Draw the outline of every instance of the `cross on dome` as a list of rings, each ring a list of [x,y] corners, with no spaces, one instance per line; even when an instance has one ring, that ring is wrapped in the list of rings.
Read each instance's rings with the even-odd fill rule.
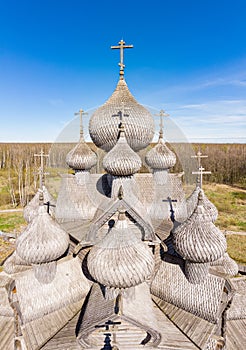
[[[162,108],[158,114],[155,114],[155,116],[159,116],[160,118],[160,129],[159,133],[160,137],[163,137],[163,117],[167,117],[171,116],[167,113],[166,113]]]
[[[43,189],[44,183],[44,179],[45,175],[47,175],[49,174],[44,171],[44,159],[45,157],[49,157],[49,155],[44,153],[43,149],[42,148],[39,154],[34,154],[34,157],[40,157],[40,166],[37,174],[39,175],[40,187],[41,191]]]
[[[123,39],[121,39],[121,40],[118,44],[120,45],[116,46],[111,46],[111,49],[119,49],[120,51],[120,63],[117,64],[120,66],[120,75],[121,79],[123,79],[124,73],[124,67],[125,69],[124,60],[124,49],[131,48],[133,48],[133,45],[125,45],[125,43]]]
[[[125,117],[129,117],[129,114],[125,114],[125,110],[129,109],[130,108],[125,108],[125,105],[123,101],[121,104],[122,106],[118,113],[112,116],[115,117],[119,117],[120,122],[123,123],[123,118]]]
[[[83,138],[83,123],[82,116],[85,115],[89,114],[83,111],[85,110],[81,109],[80,108],[79,112],[75,112],[74,114],[75,116],[79,115],[80,117],[80,138]]]
[[[200,165],[199,170],[200,171],[194,172],[191,173],[194,174],[200,175],[200,188],[202,188],[203,180],[203,175],[206,174],[211,174],[211,171],[203,171],[206,169],[204,168],[201,166]]]
[[[190,157],[193,158],[197,158],[198,160],[198,168],[202,167],[201,166],[201,160],[202,158],[206,158],[209,156],[205,155],[202,155],[201,151],[199,150],[196,155]]]

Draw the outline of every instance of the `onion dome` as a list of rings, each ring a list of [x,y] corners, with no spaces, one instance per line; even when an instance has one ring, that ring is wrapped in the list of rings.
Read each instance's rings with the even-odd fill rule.
[[[29,264],[38,264],[47,263],[55,260],[62,256],[66,251],[68,247],[69,243],[69,238],[67,233],[63,230],[60,227],[50,216],[46,211],[45,207],[41,205],[38,210],[38,214],[29,224],[23,233],[17,238],[16,243],[16,251],[20,258],[27,262]]]
[[[154,270],[154,258],[151,251],[131,230],[128,226],[124,212],[119,214],[119,218],[116,224],[102,240],[92,248],[88,256],[88,269],[91,275],[96,281],[109,288],[128,288],[149,280]]]
[[[145,160],[147,165],[153,169],[168,169],[174,166],[176,162],[176,157],[174,153],[167,147],[162,137],[159,137],[159,140],[156,146],[151,149],[146,155]]]
[[[97,161],[97,156],[95,152],[91,150],[89,146],[83,141],[85,140],[80,140],[78,144],[67,154],[66,158],[66,162],[69,167],[75,170],[89,170],[94,166],[96,165]]]
[[[125,132],[123,124],[121,122],[119,130],[119,138],[116,144],[110,152],[104,157],[103,162],[103,167],[109,174],[119,176],[128,176],[133,174],[137,172],[141,167],[141,159],[131,148],[128,144],[125,136]]]
[[[154,121],[150,112],[136,101],[130,92],[124,79],[120,79],[115,90],[111,96],[106,102],[106,103],[97,109],[91,117],[89,125],[89,130],[91,138],[96,145],[106,151],[108,151],[114,147],[117,142],[118,136],[118,117],[125,116],[126,139],[131,148],[135,151],[138,151],[147,147],[152,140],[154,133]]]
[[[82,115],[84,111],[81,108],[80,110],[77,114],[76,112],[75,115],[79,114],[80,116],[80,139],[78,144],[67,154],[66,158],[66,162],[68,166],[76,171],[82,171],[89,170],[94,166],[96,165],[97,161],[97,156],[95,152],[91,150],[84,140],[83,131],[82,119]]]
[[[209,264],[224,255],[226,248],[226,240],[222,232],[212,223],[210,218],[203,205],[203,195],[201,190],[198,197],[198,204],[192,215],[183,223],[174,230],[173,235],[173,242],[176,250],[186,261],[185,272],[186,276],[191,283],[200,283],[206,276],[208,272]]]

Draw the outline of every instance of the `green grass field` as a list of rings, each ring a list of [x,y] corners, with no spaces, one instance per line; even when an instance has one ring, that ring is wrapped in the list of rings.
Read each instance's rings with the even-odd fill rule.
[[[26,224],[26,222],[23,217],[23,212],[12,212],[8,213],[0,213],[0,231],[7,232],[15,232],[19,233]]]
[[[231,234],[226,236],[227,241],[228,253],[237,263],[241,264],[246,265],[246,236],[238,235]]]
[[[246,205],[246,190],[241,189],[225,185],[219,184],[204,184],[204,190],[207,196],[216,207],[217,207],[219,214],[216,224],[221,230],[240,232],[246,232],[246,217],[245,213]]]

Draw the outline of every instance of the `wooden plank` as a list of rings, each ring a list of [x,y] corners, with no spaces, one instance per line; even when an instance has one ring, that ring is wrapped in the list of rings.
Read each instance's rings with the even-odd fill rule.
[[[235,320],[227,321],[227,349],[230,350],[241,350],[245,348],[246,348],[246,320],[244,319],[242,320]]]

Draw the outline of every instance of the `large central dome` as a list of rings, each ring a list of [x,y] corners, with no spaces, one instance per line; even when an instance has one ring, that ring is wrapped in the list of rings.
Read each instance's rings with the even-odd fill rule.
[[[119,127],[120,117],[124,117],[125,135],[128,143],[134,151],[138,151],[147,147],[152,140],[154,133],[154,121],[151,114],[148,110],[138,103],[129,90],[125,81],[122,77],[119,81],[115,90],[109,99],[100,107],[94,112],[90,120],[89,127],[90,136],[96,145],[106,151],[108,151],[113,148],[117,141],[119,133]]]

